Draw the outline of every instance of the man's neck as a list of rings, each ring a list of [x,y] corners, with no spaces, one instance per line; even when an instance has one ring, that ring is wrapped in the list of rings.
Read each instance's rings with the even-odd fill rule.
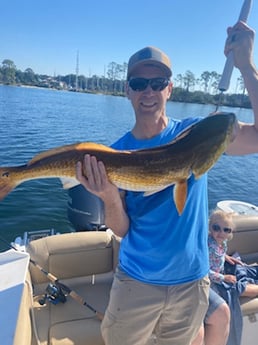
[[[168,120],[167,116],[163,116],[157,119],[150,119],[147,121],[136,121],[135,125],[133,128],[131,132],[135,138],[140,139],[148,139],[153,137],[157,135],[163,131],[167,126],[168,122]]]

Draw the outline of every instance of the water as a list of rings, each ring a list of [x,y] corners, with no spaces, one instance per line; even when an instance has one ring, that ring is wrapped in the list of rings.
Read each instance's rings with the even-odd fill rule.
[[[18,165],[23,164],[41,151],[58,146],[79,141],[92,141],[109,145],[124,133],[131,128],[134,122],[134,114],[130,103],[126,98],[103,95],[94,95],[44,89],[29,88],[6,86],[0,86],[0,166]],[[19,186],[0,203],[0,236],[10,241],[25,231],[50,228],[54,228],[58,231],[65,232],[73,230],[72,226],[67,218],[67,192],[62,187],[58,179],[45,179],[26,182]],[[258,154],[241,157],[222,156],[215,166],[209,171],[209,209],[215,208],[217,202],[223,199],[236,199],[258,205],[257,185],[258,179],[257,169],[258,165]],[[214,106],[168,102],[167,113],[172,116],[179,118],[190,116],[205,116],[214,110]],[[252,122],[252,110],[221,108],[220,110],[235,112],[240,120]],[[0,249],[6,248],[0,241]]]

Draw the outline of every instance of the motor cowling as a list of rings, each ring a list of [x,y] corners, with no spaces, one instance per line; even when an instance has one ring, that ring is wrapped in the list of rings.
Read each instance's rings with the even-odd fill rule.
[[[68,190],[69,199],[68,202],[67,213],[69,221],[71,222],[76,231],[85,231],[102,230],[106,230],[104,222],[104,205],[102,200],[95,195],[87,191],[82,185],[78,185]]]

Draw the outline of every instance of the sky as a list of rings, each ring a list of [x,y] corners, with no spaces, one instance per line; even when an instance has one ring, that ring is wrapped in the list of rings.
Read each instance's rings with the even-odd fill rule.
[[[122,64],[136,51],[148,45],[155,46],[165,51],[171,59],[174,77],[189,70],[198,78],[204,71],[222,73],[225,61],[225,57],[223,52],[227,27],[234,25],[238,18],[244,0],[70,0],[2,0],[0,8],[0,64],[6,59],[11,59],[19,70],[23,71],[27,68],[31,68],[37,74],[57,75],[76,74],[76,58],[78,52],[79,60],[79,73],[88,77],[94,75],[103,76],[106,72],[110,61]],[[258,33],[258,0],[254,0],[248,20],[249,25]],[[256,36],[255,45],[255,60],[258,65],[258,39]],[[233,70],[232,83],[239,75],[239,71]]]

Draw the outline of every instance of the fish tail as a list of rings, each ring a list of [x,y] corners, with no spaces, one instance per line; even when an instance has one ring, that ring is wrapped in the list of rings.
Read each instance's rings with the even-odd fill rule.
[[[0,168],[0,200],[4,199],[16,186],[17,185],[16,181],[12,178],[11,169],[9,168]]]

